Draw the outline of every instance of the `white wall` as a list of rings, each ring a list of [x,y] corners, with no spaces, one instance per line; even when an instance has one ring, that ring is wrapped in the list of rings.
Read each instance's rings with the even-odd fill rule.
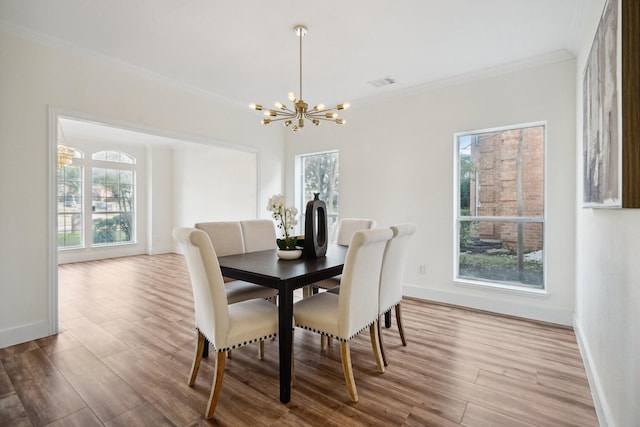
[[[572,323],[574,304],[574,280],[575,108],[575,62],[566,55],[562,61],[461,83],[444,85],[397,99],[387,99],[374,105],[359,105],[356,100],[344,114],[348,123],[341,127],[328,123],[305,130],[303,135],[287,134],[287,170],[293,169],[295,154],[334,149],[339,149],[340,179],[340,217],[373,217],[381,227],[409,221],[417,224],[417,233],[413,239],[407,266],[405,295],[451,303],[568,325]],[[453,133],[523,123],[535,121],[547,121],[546,272],[548,295],[532,296],[462,286],[453,282]],[[293,174],[287,174],[287,194],[293,194]],[[426,264],[426,274],[418,274],[419,264]],[[324,100],[306,100],[312,104]]]
[[[282,189],[283,154],[282,131],[278,128],[266,129],[257,122],[251,112],[230,105],[213,97],[108,61],[59,49],[50,44],[35,43],[6,33],[0,27],[0,94],[0,195],[3,207],[0,214],[0,347],[41,337],[56,332],[56,322],[52,309],[57,304],[55,292],[56,269],[55,230],[49,217],[49,181],[54,165],[49,153],[48,108],[52,107],[81,112],[113,122],[134,124],[179,135],[184,134],[258,149],[258,204]],[[168,243],[166,234],[160,238],[166,248]],[[163,227],[169,225],[170,220],[164,219]]]
[[[640,277],[638,273],[638,254],[640,250],[640,209],[582,209],[582,81],[584,68],[604,5],[605,0],[589,0],[585,15],[586,23],[577,58],[576,82],[577,92],[577,138],[575,147],[577,192],[576,197],[576,302],[575,330],[580,342],[600,421],[602,426],[640,426],[640,334]]]
[[[176,172],[174,181],[175,197],[181,202],[174,205],[176,225],[189,226],[199,222],[226,220],[251,219],[256,218],[257,210],[256,153],[199,145],[192,145],[175,151],[173,168]]]

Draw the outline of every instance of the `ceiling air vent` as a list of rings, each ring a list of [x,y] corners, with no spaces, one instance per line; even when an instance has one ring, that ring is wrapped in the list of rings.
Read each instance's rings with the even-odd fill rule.
[[[390,76],[385,76],[385,77],[375,80],[367,82],[374,87],[378,88],[381,87],[390,85],[396,83],[396,79]]]

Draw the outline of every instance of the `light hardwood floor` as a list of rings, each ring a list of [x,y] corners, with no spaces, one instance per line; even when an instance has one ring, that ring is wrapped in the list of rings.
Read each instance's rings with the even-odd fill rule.
[[[228,426],[334,426],[359,425],[414,426],[597,426],[597,418],[574,334],[570,329],[449,306],[408,299],[403,302],[407,347],[402,347],[394,321],[390,329],[382,328],[389,365],[383,375],[377,372],[367,331],[352,341],[352,359],[360,403],[350,402],[340,363],[340,346],[334,345],[321,352],[318,336],[302,329],[295,332],[296,383],[290,404],[279,403],[278,356],[277,340],[265,343],[265,360],[258,360],[255,344],[235,351],[227,363],[222,392],[213,423]],[[183,258],[175,254],[121,258],[59,266],[60,334],[0,350],[0,426],[187,426],[208,425],[203,416],[212,380],[211,360],[204,361],[194,388],[186,386],[195,342],[191,289]]]

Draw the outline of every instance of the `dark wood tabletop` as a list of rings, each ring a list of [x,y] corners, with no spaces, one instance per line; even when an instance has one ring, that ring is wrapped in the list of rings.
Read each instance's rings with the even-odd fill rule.
[[[319,258],[306,258],[304,252],[301,258],[294,260],[282,260],[277,257],[276,250],[261,251],[220,257],[218,259],[223,276],[274,288],[279,290],[279,350],[280,372],[280,401],[287,404],[290,400],[292,336],[293,324],[292,320],[293,312],[293,293],[295,289],[341,274],[342,272],[348,247],[336,245],[330,245],[327,250],[326,256]]]

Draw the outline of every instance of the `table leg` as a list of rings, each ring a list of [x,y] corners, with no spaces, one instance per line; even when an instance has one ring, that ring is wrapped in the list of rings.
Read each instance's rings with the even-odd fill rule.
[[[293,289],[287,289],[279,291],[279,356],[280,378],[280,401],[287,404],[290,400],[291,388],[292,339],[292,330],[293,326],[292,322],[293,308]]]

